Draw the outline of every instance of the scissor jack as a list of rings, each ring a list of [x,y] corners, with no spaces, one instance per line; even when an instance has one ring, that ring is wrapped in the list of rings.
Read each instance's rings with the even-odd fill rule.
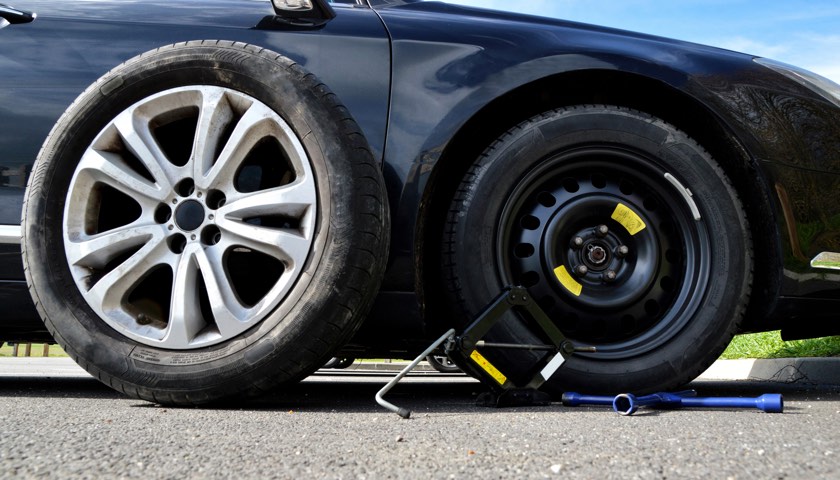
[[[440,337],[376,394],[377,403],[404,418],[409,418],[410,411],[388,402],[382,397],[433,351],[443,345],[447,354],[456,364],[467,367],[481,381],[492,389],[478,398],[478,405],[499,407],[550,404],[550,396],[538,390],[563,364],[568,356],[575,352],[595,352],[595,347],[579,347],[569,342],[533,299],[524,287],[507,287],[492,301],[460,335],[456,335],[456,329],[451,329]],[[510,309],[525,314],[532,320],[531,324],[542,331],[546,344],[495,343],[482,340]],[[536,373],[528,380],[516,383],[499,370],[481,352],[490,349],[544,351],[549,353],[542,357],[534,367]]]

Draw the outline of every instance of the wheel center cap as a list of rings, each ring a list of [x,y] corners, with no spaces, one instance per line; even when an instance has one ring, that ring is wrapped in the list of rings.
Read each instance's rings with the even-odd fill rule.
[[[205,214],[203,206],[198,202],[194,200],[189,200],[184,202],[176,209],[175,218],[176,223],[183,231],[192,231],[198,228],[203,223]]]

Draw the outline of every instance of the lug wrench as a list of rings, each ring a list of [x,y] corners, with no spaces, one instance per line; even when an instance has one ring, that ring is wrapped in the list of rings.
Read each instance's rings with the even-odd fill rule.
[[[574,392],[567,392],[562,395],[562,403],[567,406],[590,405],[611,405],[616,413],[627,416],[636,412],[640,406],[648,406],[668,408],[696,407],[705,408],[755,408],[768,413],[783,413],[783,398],[781,394],[766,394],[753,398],[725,397],[696,397],[696,391],[692,390],[673,393],[662,392],[638,397],[632,394],[621,394],[614,397],[582,395]]]

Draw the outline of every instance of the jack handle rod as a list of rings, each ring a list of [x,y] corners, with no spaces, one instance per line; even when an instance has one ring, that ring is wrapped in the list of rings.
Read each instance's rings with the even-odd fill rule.
[[[399,407],[385,400],[383,397],[387,393],[403,378],[433,351],[439,346],[455,335],[455,329],[450,329],[431,345],[386,385],[382,389],[378,391],[375,397],[377,403],[383,407],[397,414],[404,419],[410,418],[410,410]]]

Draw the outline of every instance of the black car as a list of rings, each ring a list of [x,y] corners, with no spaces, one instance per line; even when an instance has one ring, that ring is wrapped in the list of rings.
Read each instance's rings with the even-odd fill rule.
[[[62,2],[21,0],[13,7],[0,5],[0,225],[3,318],[0,341],[54,340],[95,377],[130,396],[168,404],[197,404],[237,395],[252,395],[306,377],[332,356],[364,358],[413,356],[449,328],[463,329],[508,287],[521,286],[568,339],[596,350],[576,353],[551,377],[544,389],[604,392],[665,390],[691,380],[713,362],[736,333],[780,329],[788,339],[840,333],[834,309],[840,294],[840,87],[812,73],[771,60],[674,40],[558,20],[412,0],[203,0]],[[546,364],[550,351],[479,348],[482,358],[516,384]],[[546,337],[528,316],[508,312],[487,335],[487,342],[544,345]]]

